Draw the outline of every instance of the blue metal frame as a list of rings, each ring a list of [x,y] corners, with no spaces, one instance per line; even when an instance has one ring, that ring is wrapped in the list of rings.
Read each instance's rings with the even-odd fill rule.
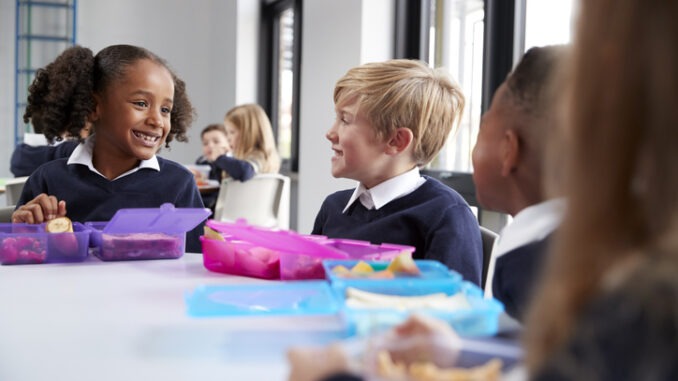
[[[22,143],[19,131],[21,125],[23,129],[22,115],[19,115],[19,110],[23,109],[26,105],[26,99],[19,99],[19,86],[20,78],[25,78],[26,75],[33,76],[37,70],[31,67],[26,67],[20,68],[19,63],[20,45],[22,40],[27,41],[60,42],[66,42],[73,46],[76,42],[77,4],[77,0],[65,0],[65,2],[59,3],[41,1],[23,0],[16,0],[15,25],[15,101],[14,144],[17,146]],[[30,11],[31,7],[35,7],[56,8],[70,10],[72,27],[70,36],[60,36],[21,34],[21,11],[22,7]]]

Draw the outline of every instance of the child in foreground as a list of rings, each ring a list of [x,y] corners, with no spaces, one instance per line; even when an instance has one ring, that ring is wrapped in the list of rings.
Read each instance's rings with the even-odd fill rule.
[[[463,110],[464,98],[458,86],[439,70],[432,69],[422,62],[411,60],[391,60],[386,62],[365,64],[349,70],[336,84],[334,94],[336,121],[326,135],[335,154],[332,158],[332,175],[359,181],[357,188],[335,192],[325,199],[316,218],[312,234],[325,235],[332,238],[346,238],[370,241],[374,243],[392,243],[415,246],[414,258],[438,260],[459,273],[468,281],[480,284],[482,265],[482,247],[478,222],[468,205],[458,193],[433,178],[420,175],[419,168],[430,162],[439,152]]]
[[[184,82],[177,77],[162,59],[144,48],[127,45],[114,45],[104,49],[94,56],[90,49],[78,46],[67,49],[50,64],[38,71],[29,91],[28,104],[24,118],[26,122],[31,121],[50,141],[60,136],[77,137],[89,121],[92,126],[91,135],[67,158],[54,160],[40,167],[28,178],[12,218],[13,222],[40,223],[64,216],[78,222],[110,220],[120,208],[157,208],[164,203],[171,203],[178,207],[202,208],[203,204],[192,174],[183,166],[155,155],[164,143],[167,148],[172,140],[187,141],[186,131],[192,122],[194,111],[186,93]],[[187,234],[187,252],[200,252],[199,236],[202,230],[202,225]]]

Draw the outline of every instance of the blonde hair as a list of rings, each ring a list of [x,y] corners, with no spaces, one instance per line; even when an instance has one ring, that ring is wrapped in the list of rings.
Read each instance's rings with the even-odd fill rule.
[[[276,146],[270,121],[264,110],[258,104],[243,104],[232,108],[225,114],[225,122],[231,123],[239,132],[239,143],[234,150],[234,157],[243,160],[255,160],[260,167],[258,172],[265,173],[274,173],[279,171],[280,165],[280,158]]]
[[[569,208],[562,225],[526,326],[527,366],[533,372],[537,371],[553,353],[564,346],[584,308],[601,292],[605,276],[630,260],[658,256],[674,264],[678,263],[676,240],[665,239],[676,236],[678,209],[678,129],[675,124],[678,119],[678,23],[674,20],[678,10],[678,2],[653,0],[588,0],[580,2],[581,14],[564,93],[568,119],[564,120],[563,135],[566,139],[565,189]]]
[[[357,99],[360,112],[364,115],[375,130],[377,137],[383,139],[388,138],[400,127],[409,128],[413,134],[413,156],[418,165],[424,165],[431,161],[440,150],[453,129],[460,122],[465,100],[460,88],[441,69],[432,69],[421,61],[401,59],[396,59],[383,62],[365,64],[351,69],[335,84],[334,99],[335,105],[343,105]]]

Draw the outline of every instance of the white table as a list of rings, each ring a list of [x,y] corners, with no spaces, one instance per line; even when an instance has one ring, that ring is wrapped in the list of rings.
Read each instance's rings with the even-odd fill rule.
[[[201,254],[187,254],[178,260],[102,262],[92,258],[82,263],[0,266],[0,380],[22,381],[59,380],[124,380],[128,381],[145,380],[238,380],[287,380],[288,368],[284,353],[289,344],[324,344],[340,336],[341,320],[334,316],[294,317],[196,318],[187,316],[184,297],[197,286],[208,284],[247,284],[267,281],[208,272],[203,266]]]

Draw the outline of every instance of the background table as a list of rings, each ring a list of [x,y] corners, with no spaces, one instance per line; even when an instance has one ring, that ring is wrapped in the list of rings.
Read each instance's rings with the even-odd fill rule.
[[[176,260],[101,262],[93,258],[82,263],[0,266],[0,380],[22,381],[27,380],[164,380],[238,380],[286,380],[288,372],[284,349],[293,344],[325,344],[342,336],[342,324],[337,316],[293,317],[199,318],[187,317],[184,296],[200,285],[263,283],[267,281],[208,272],[203,266],[201,254],[187,254]]]

